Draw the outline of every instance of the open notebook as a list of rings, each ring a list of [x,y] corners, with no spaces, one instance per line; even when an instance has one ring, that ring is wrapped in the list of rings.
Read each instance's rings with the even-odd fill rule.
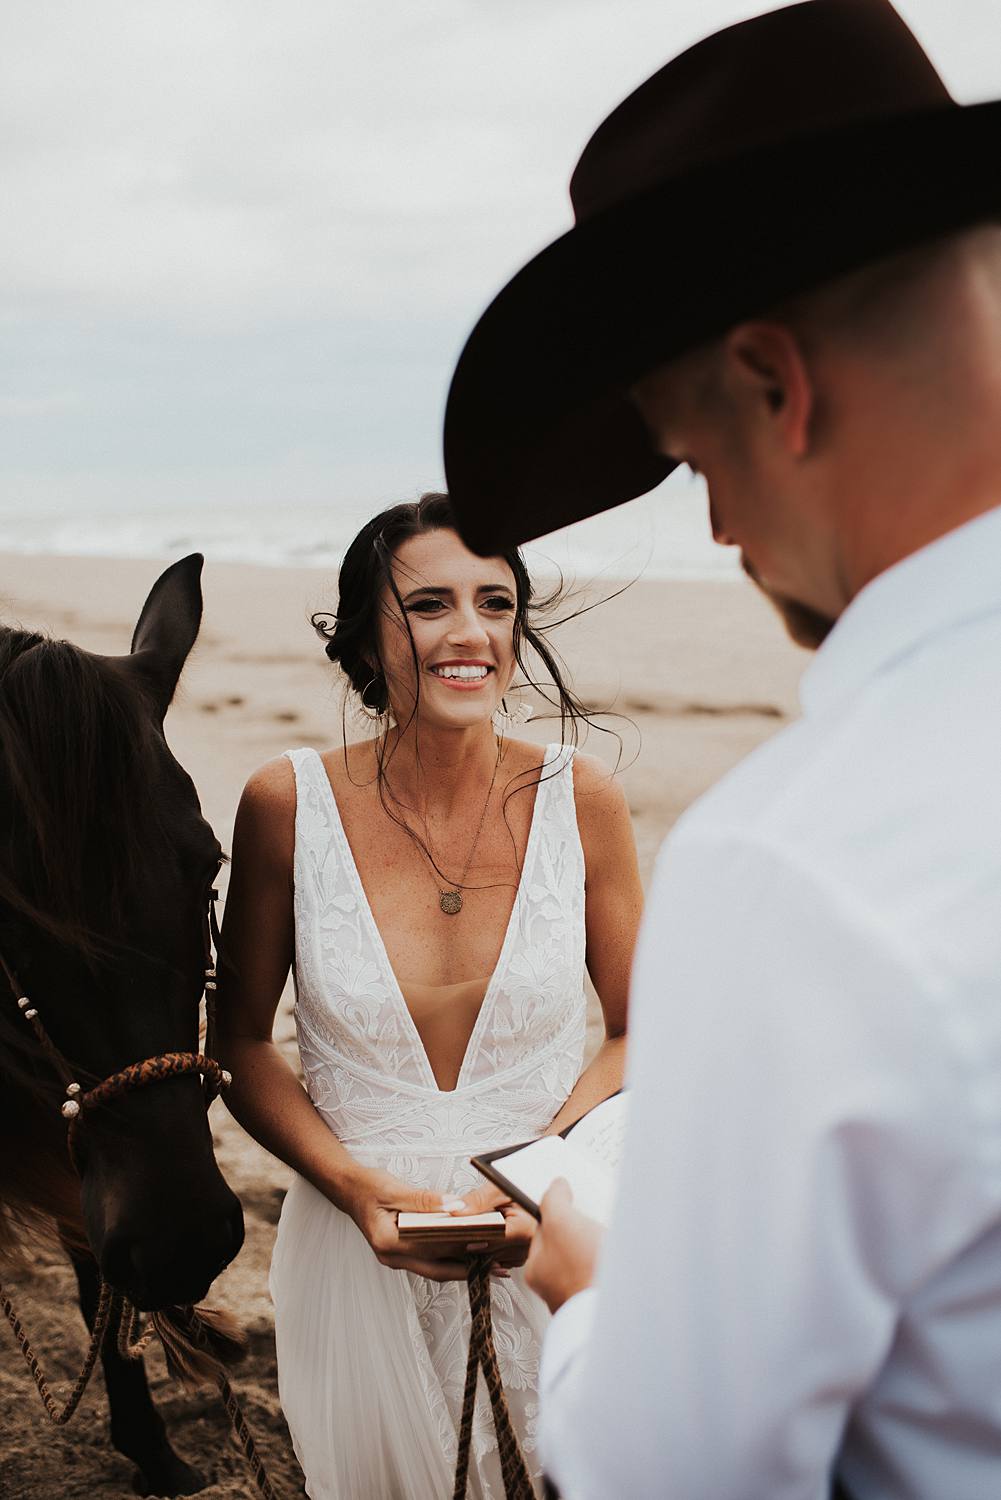
[[[567,1180],[573,1192],[575,1206],[583,1213],[606,1226],[610,1221],[618,1166],[623,1150],[628,1109],[627,1094],[621,1091],[597,1105],[563,1133],[492,1151],[472,1158],[472,1164],[533,1216],[540,1218],[539,1204],[552,1182],[561,1177]]]

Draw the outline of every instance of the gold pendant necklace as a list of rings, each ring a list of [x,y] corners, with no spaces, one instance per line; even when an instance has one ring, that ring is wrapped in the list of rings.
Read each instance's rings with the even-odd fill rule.
[[[459,882],[455,888],[439,888],[439,905],[442,912],[450,916],[456,915],[462,910],[463,904],[462,888],[465,883],[482,830],[496,778],[501,756],[501,742],[498,740],[498,752],[487,794],[476,831]],[[434,861],[428,856],[434,873]]]

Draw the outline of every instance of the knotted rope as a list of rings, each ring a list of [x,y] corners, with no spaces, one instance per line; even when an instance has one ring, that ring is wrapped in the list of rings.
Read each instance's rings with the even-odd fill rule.
[[[492,1409],[506,1500],[535,1500],[535,1491],[515,1433],[501,1379],[493,1339],[490,1300],[490,1272],[493,1258],[479,1256],[471,1262],[467,1280],[471,1316],[470,1335],[459,1435],[453,1500],[465,1500],[478,1373],[482,1369]]]
[[[56,1425],[65,1425],[73,1415],[87,1387],[101,1348],[108,1325],[113,1303],[113,1294],[107,1284],[102,1282],[98,1307],[94,1326],[85,1360],[69,1396],[61,1408],[56,1403],[24,1328],[2,1286],[0,1286],[0,1305],[12,1329],[19,1348],[29,1368],[49,1418]]]
[[[71,1083],[67,1088],[69,1099],[63,1106],[63,1113],[68,1122],[68,1149],[75,1169],[79,1170],[76,1146],[78,1132],[85,1114],[129,1093],[173,1077],[198,1074],[203,1078],[206,1096],[209,1103],[228,1086],[230,1075],[212,1058],[204,1054],[171,1052],[134,1063],[103,1080],[85,1093]]]

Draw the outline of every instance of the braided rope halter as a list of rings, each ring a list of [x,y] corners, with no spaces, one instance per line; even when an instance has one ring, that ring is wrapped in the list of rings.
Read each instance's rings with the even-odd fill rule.
[[[20,1010],[64,1087],[66,1096],[59,1111],[67,1123],[67,1147],[74,1170],[80,1175],[76,1141],[87,1114],[124,1095],[169,1078],[198,1073],[202,1079],[205,1109],[232,1083],[232,1075],[213,1058],[217,973],[213,956],[213,944],[218,952],[220,939],[215,904],[219,894],[214,888],[209,894],[204,924],[205,946],[204,991],[207,1006],[204,1052],[168,1052],[131,1064],[85,1090],[75,1078],[67,1060],[49,1036],[37,1011],[2,953],[0,963]],[[141,1311],[101,1278],[95,1321],[84,1362],[67,1400],[59,1407],[40,1368],[39,1361],[11,1301],[0,1283],[0,1305],[34,1380],[49,1419],[56,1425],[65,1425],[75,1413],[92,1374],[110,1326],[117,1325],[117,1351],[125,1359],[140,1359],[159,1332],[155,1313],[143,1330]],[[220,1365],[215,1378],[228,1415],[264,1500],[278,1500],[233,1388]],[[178,1320],[190,1342],[204,1350],[211,1349],[206,1328],[196,1308],[178,1309]]]

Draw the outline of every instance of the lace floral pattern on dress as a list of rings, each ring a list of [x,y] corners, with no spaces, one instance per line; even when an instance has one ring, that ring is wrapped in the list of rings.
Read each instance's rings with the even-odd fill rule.
[[[359,1161],[440,1191],[463,1191],[480,1181],[468,1161],[475,1152],[542,1133],[581,1074],[585,1033],[584,960],[584,865],[574,807],[572,751],[554,744],[546,750],[521,877],[502,948],[467,1047],[454,1091],[439,1090],[368,905],[322,760],[310,748],[287,752],[295,770],[297,797],[295,853],[296,1019],[301,1057],[309,1096],[336,1136]],[[436,1283],[404,1272],[413,1297],[406,1340],[412,1351],[414,1398],[425,1402],[447,1458],[454,1455],[468,1341],[468,1304],[462,1283]],[[541,1334],[548,1315],[516,1275],[492,1288],[492,1307],[498,1360],[516,1427],[527,1456],[536,1450],[536,1393]],[[476,1414],[470,1492],[488,1500],[503,1500],[489,1405],[481,1388]],[[328,1275],[336,1289],[337,1266],[303,1268],[303,1275]],[[292,1411],[287,1412],[300,1457],[307,1447]],[[341,1495],[336,1486],[316,1493]]]

